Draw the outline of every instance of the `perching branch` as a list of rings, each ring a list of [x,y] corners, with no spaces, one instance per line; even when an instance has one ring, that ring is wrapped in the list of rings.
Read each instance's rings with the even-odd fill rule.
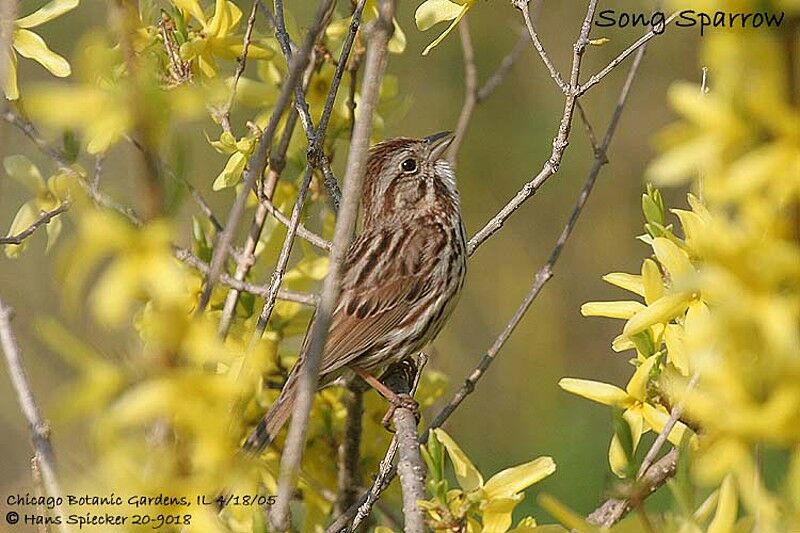
[[[379,13],[369,35],[369,45],[366,58],[361,104],[362,112],[357,117],[347,161],[343,196],[335,227],[329,269],[324,281],[317,313],[309,333],[309,348],[305,355],[305,366],[299,382],[297,397],[285,444],[278,484],[277,499],[270,516],[273,526],[279,530],[285,530],[288,525],[288,507],[294,488],[304,447],[309,414],[316,389],[321,358],[331,321],[331,317],[339,296],[342,263],[355,226],[368,152],[373,114],[378,102],[380,87],[387,61],[387,46],[393,30],[394,0],[384,0],[380,2]]]
[[[21,353],[11,326],[13,310],[0,299],[0,346],[4,354],[10,377],[20,408],[28,425],[37,463],[45,489],[49,496],[58,497],[63,496],[56,474],[56,464],[55,456],[50,439],[50,430],[48,424],[42,417],[22,361]],[[65,519],[62,507],[57,505],[56,511],[61,519],[60,531],[67,532]]]
[[[417,502],[425,498],[425,482],[427,471],[425,464],[421,456],[419,438],[417,432],[417,420],[413,411],[403,407],[397,407],[394,412],[393,419],[396,432],[397,450],[399,456],[396,468],[400,478],[402,492],[404,523],[403,530],[408,533],[422,533],[426,531],[424,514]],[[407,371],[402,379],[387,379],[386,384],[396,393],[408,393],[412,391],[413,374],[419,377],[420,373],[415,366],[413,372]]]
[[[0,237],[0,245],[18,245],[37,231],[37,229],[45,225],[49,224],[52,219],[68,210],[70,206],[70,201],[65,201],[51,211],[42,211],[37,219],[26,228],[15,235],[11,235],[4,237]]]

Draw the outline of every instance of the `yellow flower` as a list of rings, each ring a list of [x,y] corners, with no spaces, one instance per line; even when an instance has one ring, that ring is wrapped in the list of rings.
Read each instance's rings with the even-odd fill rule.
[[[3,165],[7,174],[28,188],[30,192],[34,194],[34,198],[22,205],[15,216],[7,235],[14,235],[28,228],[39,216],[42,211],[50,211],[56,208],[67,196],[67,191],[60,181],[61,175],[55,175],[46,180],[42,176],[38,168],[26,157],[22,155],[15,155],[4,158]],[[60,216],[56,216],[46,225],[47,239],[46,250],[50,250],[60,234],[62,226]],[[27,240],[18,245],[10,244],[5,246],[5,252],[8,257],[15,258],[26,248]]]
[[[189,41],[181,45],[180,52],[183,59],[197,62],[200,71],[207,77],[211,78],[217,75],[216,57],[232,60],[240,56],[243,50],[241,36],[234,33],[234,30],[242,18],[242,12],[233,2],[222,0],[216,0],[214,14],[208,19],[197,0],[173,0],[173,4],[196,20],[201,26],[200,31],[190,32]],[[273,55],[273,50],[251,43],[248,49],[248,57],[252,59],[270,59]]]
[[[623,416],[631,429],[633,452],[635,452],[642,435],[651,430],[659,432],[663,429],[669,417],[664,406],[649,403],[647,388],[651,373],[658,361],[660,355],[653,355],[642,363],[633,374],[625,390],[610,384],[574,378],[564,378],[559,381],[559,386],[566,391],[605,405],[613,406],[623,410]],[[609,450],[609,462],[614,473],[623,478],[628,469],[628,458],[616,433],[612,438]],[[669,441],[676,445],[680,444],[684,433],[688,428],[679,421],[668,435]]]
[[[3,89],[7,99],[14,100],[19,99],[19,93],[17,81],[17,59],[14,51],[27,58],[35,60],[55,76],[62,77],[70,76],[71,71],[70,66],[66,59],[51,50],[40,36],[30,30],[54,19],[72,10],[78,6],[79,0],[53,0],[33,13],[13,22],[12,45],[11,49],[6,52],[8,56],[8,71]]]
[[[554,473],[556,466],[551,457],[540,457],[532,461],[501,471],[485,482],[481,474],[451,437],[439,428],[432,430],[432,437],[438,440],[445,448],[453,466],[457,480],[462,491],[449,491],[448,500],[461,503],[477,503],[483,526],[482,533],[504,533],[510,529],[512,522],[512,513],[517,504],[524,498],[523,490]],[[522,531],[536,522],[532,519],[523,521],[520,525]],[[426,501],[424,507],[432,510],[436,508]]]

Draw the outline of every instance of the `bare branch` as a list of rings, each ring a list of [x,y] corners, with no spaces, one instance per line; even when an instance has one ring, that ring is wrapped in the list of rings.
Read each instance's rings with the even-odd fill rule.
[[[317,384],[322,352],[328,335],[332,313],[338,299],[340,288],[341,266],[355,226],[367,157],[373,116],[379,97],[379,91],[387,60],[387,45],[393,29],[394,1],[384,0],[379,5],[379,14],[371,31],[366,59],[361,105],[362,111],[357,117],[347,161],[343,197],[334,232],[329,270],[324,281],[317,313],[309,334],[309,346],[306,356],[304,371],[301,375],[296,401],[286,440],[285,450],[281,459],[281,469],[278,484],[277,500],[271,511],[271,519],[276,529],[285,530],[288,523],[288,506],[293,492],[304,447],[308,418]]]
[[[243,215],[247,198],[252,192],[257,179],[262,176],[266,166],[273,138],[281,118],[291,99],[292,93],[308,62],[315,42],[323,30],[327,9],[326,3],[322,3],[310,28],[306,35],[302,48],[289,64],[289,70],[275,104],[273,112],[254,152],[250,158],[243,177],[244,186],[237,196],[231,209],[223,232],[219,237],[212,256],[210,267],[196,311],[198,314],[203,312],[208,304],[214,286],[220,278],[228,252],[228,248],[232,243]]]
[[[322,170],[324,177],[324,183],[334,210],[338,210],[341,199],[341,195],[336,178],[331,169],[329,160],[324,151],[324,141],[330,117],[347,63],[360,23],[366,0],[359,0],[353,12],[348,33],[345,38],[340,56],[334,73],[318,127],[315,129],[304,94],[296,89],[295,106],[299,114],[308,142],[308,160],[314,167]],[[276,36],[284,54],[288,61],[292,55],[290,39],[285,27],[282,9],[282,5],[276,4]]]
[[[522,318],[533,301],[537,297],[543,286],[552,276],[553,269],[565,244],[574,228],[602,167],[607,161],[607,151],[615,132],[633,82],[641,64],[645,49],[642,48],[632,63],[601,145],[595,155],[593,163],[583,188],[577,200],[570,217],[563,229],[545,265],[537,272],[530,290],[506,327],[487,352],[459,390],[451,400],[439,413],[430,424],[430,428],[440,427],[455,409],[474,389],[477,382],[483,375]]]
[[[33,234],[40,227],[48,224],[52,219],[68,210],[70,206],[70,201],[64,201],[54,209],[49,211],[41,211],[39,217],[29,226],[17,234],[4,237],[0,237],[0,245],[18,245]]]
[[[534,47],[540,56],[548,70],[551,77],[565,95],[569,94],[570,88],[564,81],[560,74],[552,62],[545,50],[531,21],[527,0],[512,0],[512,4],[520,10],[523,16],[529,35]]]
[[[363,390],[355,382],[344,391],[343,404],[347,411],[343,437],[338,449],[337,464],[337,491],[333,511],[334,516],[342,513],[355,503],[358,495],[360,483],[359,466],[363,410]]]
[[[533,196],[542,184],[558,171],[563,154],[567,147],[571,128],[572,117],[577,101],[578,82],[583,54],[588,44],[588,37],[598,0],[590,0],[580,33],[574,45],[573,59],[568,91],[566,93],[564,109],[557,134],[553,140],[551,155],[537,175],[524,185],[516,195],[480,230],[471,238],[468,244],[468,254],[471,255],[484,242],[503,226],[506,220],[526,201]],[[525,16],[527,12],[527,5],[518,5]]]
[[[21,410],[28,425],[37,463],[46,490],[49,496],[58,497],[63,496],[56,474],[56,463],[55,456],[50,439],[50,430],[48,424],[42,417],[23,364],[20,350],[14,333],[11,327],[12,309],[0,299],[0,345],[4,354],[12,384]],[[61,519],[60,530],[66,532],[66,525],[62,508],[58,506],[56,510]]]

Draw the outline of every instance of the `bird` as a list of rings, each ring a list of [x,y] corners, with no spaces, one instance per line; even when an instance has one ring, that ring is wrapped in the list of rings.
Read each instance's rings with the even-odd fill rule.
[[[359,376],[385,397],[392,406],[384,421],[397,406],[417,406],[409,395],[398,395],[375,377],[380,371],[417,353],[435,338],[453,311],[463,287],[466,275],[467,245],[455,173],[443,154],[454,138],[450,132],[442,132],[422,138],[397,137],[381,142],[369,148],[362,191],[362,229],[349,246],[342,262],[341,289],[333,314],[320,364],[318,389],[329,386],[341,378]],[[309,342],[307,331],[298,360],[288,377],[278,398],[246,439],[243,446],[245,450],[260,451],[270,444],[291,415]]]

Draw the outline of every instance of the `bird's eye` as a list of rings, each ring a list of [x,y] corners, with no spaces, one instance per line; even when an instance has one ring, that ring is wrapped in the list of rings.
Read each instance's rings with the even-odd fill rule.
[[[408,158],[401,162],[401,168],[404,172],[411,173],[415,172],[417,169],[417,164],[416,160],[412,158]]]

